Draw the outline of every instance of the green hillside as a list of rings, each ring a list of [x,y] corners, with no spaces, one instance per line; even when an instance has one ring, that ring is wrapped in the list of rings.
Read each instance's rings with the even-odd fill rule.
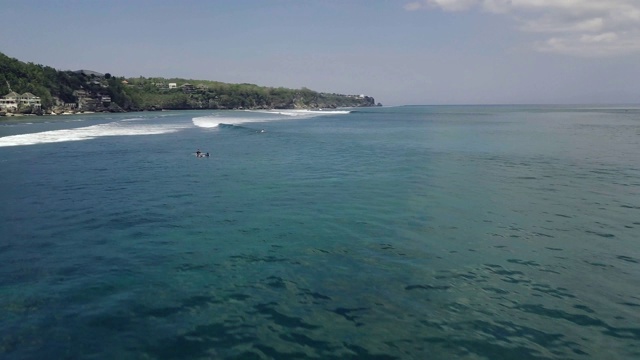
[[[231,84],[213,81],[185,79],[143,78],[126,78],[84,70],[80,71],[60,71],[48,66],[23,62],[0,53],[0,97],[13,91],[19,94],[31,93],[41,98],[42,112],[81,111],[130,111],[172,109],[264,109],[323,108],[375,106],[373,97],[322,93],[304,88],[298,89],[264,87],[252,84]],[[20,109],[21,112],[30,112],[34,109]]]

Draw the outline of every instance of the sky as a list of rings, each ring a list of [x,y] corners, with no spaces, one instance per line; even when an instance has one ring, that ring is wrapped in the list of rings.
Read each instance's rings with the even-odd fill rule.
[[[456,104],[640,104],[640,0],[179,0],[105,0],[0,0],[0,52],[22,61],[50,66],[60,70],[90,70],[125,77],[171,77],[254,84],[273,87],[306,88],[322,92],[369,95],[385,105]]]

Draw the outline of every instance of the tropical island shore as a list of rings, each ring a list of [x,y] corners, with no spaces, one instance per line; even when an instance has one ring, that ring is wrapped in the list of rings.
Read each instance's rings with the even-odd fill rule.
[[[60,71],[47,66],[23,62],[0,53],[0,67],[3,71],[0,75],[0,115],[55,115],[97,112],[119,112],[202,109],[222,110],[245,109],[332,109],[340,107],[358,107],[379,106],[372,97],[363,94],[352,95],[318,92],[305,88],[297,89],[266,87],[253,84],[231,84],[214,81],[172,78],[131,78],[119,77],[87,70],[69,71]]]

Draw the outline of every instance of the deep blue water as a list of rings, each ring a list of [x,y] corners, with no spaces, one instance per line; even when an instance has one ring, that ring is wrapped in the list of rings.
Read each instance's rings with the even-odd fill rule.
[[[166,112],[0,119],[0,359],[235,359],[640,359],[640,107],[498,106],[409,106],[365,109],[327,114],[236,112]],[[193,156],[197,148],[212,154],[208,159]]]

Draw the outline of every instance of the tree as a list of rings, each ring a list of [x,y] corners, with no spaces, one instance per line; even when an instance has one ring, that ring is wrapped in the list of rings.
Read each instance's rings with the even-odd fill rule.
[[[18,93],[30,92],[40,97],[43,110],[48,110],[58,102],[72,103],[78,100],[74,94],[75,90],[84,90],[88,96],[96,98],[100,95],[109,95],[112,102],[125,111],[166,108],[183,109],[208,108],[222,108],[226,109],[245,108],[337,107],[342,106],[375,106],[374,100],[370,97],[363,98],[336,94],[319,93],[306,88],[298,89],[261,87],[254,84],[230,84],[214,81],[171,78],[172,79],[142,77],[127,79],[106,73],[104,79],[97,79],[95,75],[87,76],[84,72],[62,71],[44,65],[22,62],[0,53],[0,97],[12,90]],[[158,84],[176,83],[183,84],[187,82],[199,87],[193,93],[183,94],[181,89],[166,89]],[[30,109],[20,109],[26,111]]]

